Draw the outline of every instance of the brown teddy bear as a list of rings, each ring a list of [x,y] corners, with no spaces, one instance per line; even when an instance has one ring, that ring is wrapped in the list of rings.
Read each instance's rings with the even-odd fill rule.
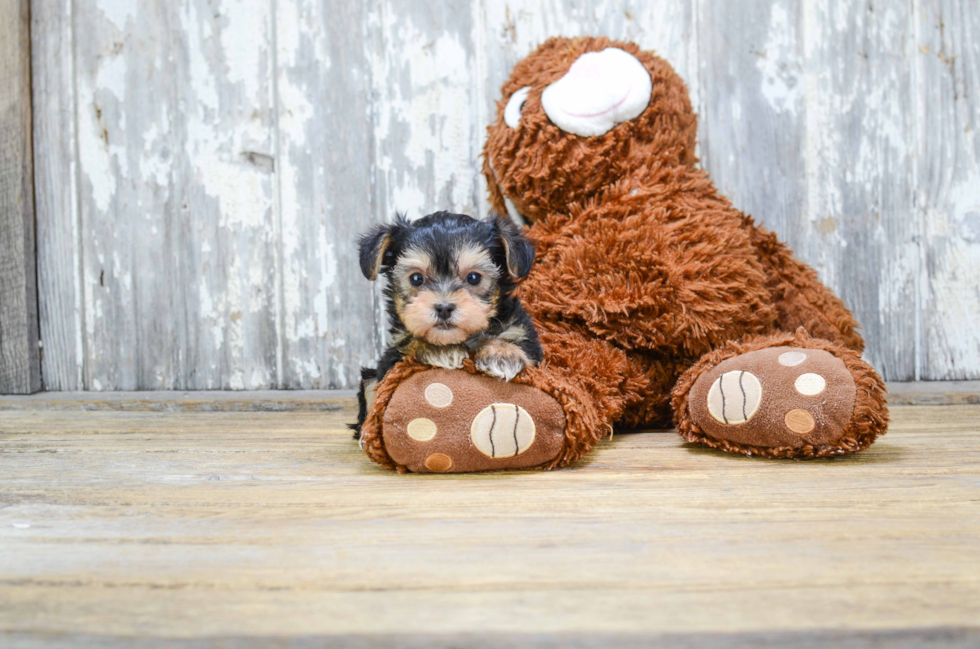
[[[537,246],[536,264],[517,292],[538,327],[546,360],[506,382],[479,374],[469,361],[463,370],[433,369],[410,360],[399,364],[381,381],[362,431],[362,445],[373,461],[397,470],[447,472],[565,466],[583,456],[616,428],[660,427],[672,420],[683,439],[731,452],[782,458],[813,458],[861,451],[886,431],[888,419],[883,381],[861,357],[863,342],[851,313],[788,248],[719,194],[695,157],[696,120],[684,82],[665,61],[631,43],[589,37],[550,39],[517,65],[506,84],[483,151],[492,207],[527,220],[526,234]]]

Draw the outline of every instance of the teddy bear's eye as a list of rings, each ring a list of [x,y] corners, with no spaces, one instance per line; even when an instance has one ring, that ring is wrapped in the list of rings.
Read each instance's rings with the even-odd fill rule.
[[[424,276],[420,273],[413,273],[409,278],[410,284],[414,287],[419,287],[423,285],[425,281]]]
[[[529,85],[515,92],[509,99],[504,112],[504,122],[511,128],[516,129],[519,125],[521,115],[521,111],[531,89]]]

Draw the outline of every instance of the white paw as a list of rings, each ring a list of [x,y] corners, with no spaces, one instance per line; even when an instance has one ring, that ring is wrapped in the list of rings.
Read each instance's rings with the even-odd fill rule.
[[[500,355],[492,354],[488,354],[482,356],[476,360],[476,366],[479,371],[490,376],[501,379],[505,381],[510,381],[526,367],[525,360],[519,356],[504,354]]]

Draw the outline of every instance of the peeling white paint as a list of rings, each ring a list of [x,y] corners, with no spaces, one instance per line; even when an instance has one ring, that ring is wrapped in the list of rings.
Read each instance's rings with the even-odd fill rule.
[[[201,325],[207,325],[210,331],[213,346],[216,348],[222,348],[224,341],[225,322],[222,315],[217,308],[209,290],[208,282],[202,281],[198,283],[198,299],[200,311],[202,319]]]
[[[804,155],[807,190],[806,218],[814,231],[819,222],[827,218],[841,218],[842,199],[840,186],[833,178],[847,167],[839,158],[840,140],[832,119],[834,111],[830,104],[838,98],[833,89],[830,73],[818,68],[808,67],[804,76],[804,97],[806,103],[804,137]],[[820,8],[813,3],[803,3],[803,22],[807,31],[804,41],[804,59],[808,61],[824,61],[820,49],[831,35],[825,31],[829,28],[822,19]],[[818,272],[822,281],[835,291],[840,290],[840,279],[837,274],[836,252],[834,248],[839,245],[840,239],[839,229],[834,229],[830,243],[819,247],[815,256],[808,259]]]
[[[959,226],[968,215],[980,213],[980,166],[974,161],[972,173],[965,173],[963,178],[950,189],[949,196],[949,202],[951,206],[950,218],[954,224],[954,231],[943,234],[950,236],[955,232],[959,232]]]
[[[317,126],[312,123],[314,112],[313,104],[304,89],[296,85],[284,75],[280,77],[278,86],[279,96],[279,122],[280,136],[287,138],[291,147],[302,148],[306,146],[306,129]]]
[[[212,36],[209,21],[201,19],[197,12],[196,6],[192,3],[187,6],[187,14],[181,14],[181,29],[186,35],[190,45],[187,49],[189,64],[190,87],[194,90],[194,102],[197,108],[206,108],[212,111],[218,111],[218,98],[214,75],[210,65],[205,56],[205,44],[209,42]]]
[[[799,70],[796,65],[797,55],[796,50],[798,41],[795,26],[790,22],[788,10],[782,4],[774,3],[771,11],[767,43],[757,58],[757,66],[762,74],[761,94],[776,112],[790,111],[794,113],[798,111],[801,98],[801,85],[799,81]]]
[[[725,102],[708,42],[698,42],[708,5],[667,0],[583,3],[522,0],[450,8],[384,1],[328,15],[316,0],[190,0],[175,4],[97,0],[77,15],[67,77],[75,81],[71,169],[81,184],[51,204],[76,206],[74,241],[81,243],[70,263],[77,297],[71,323],[42,322],[42,329],[64,337],[78,362],[62,364],[95,389],[180,386],[245,389],[271,387],[283,374],[291,387],[354,387],[359,364],[369,362],[383,322],[382,301],[356,270],[353,234],[401,209],[415,217],[437,208],[482,212],[487,204],[478,158],[500,88],[512,65],[550,35],[605,34],[634,41],[663,55],[687,81],[697,110]],[[859,315],[880,338],[869,340],[869,358],[907,343],[900,326],[919,292],[923,377],[978,377],[980,213],[976,104],[963,75],[973,25],[940,31],[933,11],[911,16],[906,5],[850,2],[796,4],[773,0],[761,4],[759,29],[750,35],[728,31],[726,75],[745,69],[738,100],[722,106],[710,129],[742,129],[803,147],[798,182],[772,171],[784,160],[749,161],[741,145],[713,148],[711,164],[749,165],[737,190],[759,204],[778,199],[799,210],[801,251],[834,289],[852,292],[862,282]],[[329,150],[339,114],[364,139],[335,137],[351,149]],[[364,177],[338,189],[339,166],[364,165]],[[855,278],[844,271],[863,255],[876,275]],[[170,40],[149,37],[148,25],[170,25]],[[904,186],[910,157],[920,160],[913,188]],[[155,328],[146,321],[159,308],[171,309]],[[914,189],[916,210],[900,202]],[[924,126],[910,143],[913,119]]]
[[[271,22],[271,3],[257,3],[252,0],[223,0],[216,6],[223,23],[220,28],[220,39],[223,51],[224,66],[222,70],[225,81],[243,86],[245,97],[258,98],[263,95],[263,89],[260,83],[262,76],[261,71],[268,69],[271,53],[269,49]]]
[[[122,140],[126,128],[125,105],[127,64],[123,58],[116,56],[100,57],[94,80],[84,79],[79,82],[79,132],[79,155],[83,174],[87,177],[96,206],[102,212],[107,211],[116,191],[116,177],[127,175],[128,169],[126,149]]]
[[[113,25],[120,30],[125,30],[130,19],[134,18],[139,4],[129,0],[97,0],[96,6]]]
[[[82,105],[78,131],[79,145],[79,160],[83,175],[87,180],[97,209],[104,213],[108,208],[116,192],[116,175],[112,168],[112,155],[102,136],[102,128],[94,107],[94,97],[89,88],[80,88],[80,97]]]
[[[173,171],[173,159],[169,149],[171,127],[168,108],[164,104],[161,108],[156,120],[143,133],[144,148],[140,151],[139,162],[139,176],[161,187],[168,185]],[[154,234],[158,233],[154,224]]]
[[[315,335],[319,337],[327,334],[330,330],[329,314],[327,304],[329,296],[334,295],[336,305],[339,301],[343,288],[337,285],[337,260],[335,252],[335,244],[329,240],[330,236],[325,226],[321,224],[319,231],[322,241],[327,242],[320,257],[320,281],[317,292],[317,298],[314,305],[316,321]],[[349,331],[347,335],[351,335],[354,333]]]
[[[105,93],[109,93],[120,102],[126,101],[125,95],[127,87],[126,81],[127,65],[126,61],[122,56],[114,55],[101,57],[94,87]],[[124,112],[120,110],[120,121],[118,126],[119,130],[125,130]]]
[[[474,125],[469,118],[473,79],[470,57],[462,43],[460,34],[446,33],[433,37],[416,27],[411,17],[392,10],[382,17],[381,29],[399,47],[397,52],[388,49],[374,54],[371,63],[376,95],[384,98],[377,111],[376,137],[380,145],[376,150],[376,166],[388,185],[389,211],[406,211],[412,219],[437,209],[452,209],[458,211],[473,211],[478,151],[473,150],[472,130]]]

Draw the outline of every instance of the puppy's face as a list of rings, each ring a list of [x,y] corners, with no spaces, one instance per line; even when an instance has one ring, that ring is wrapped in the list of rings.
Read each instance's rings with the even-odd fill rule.
[[[499,297],[512,286],[515,279],[526,275],[533,260],[533,248],[514,227],[494,218],[478,221],[462,214],[435,213],[413,223],[400,219],[395,224],[377,229],[361,241],[362,269],[371,280],[382,268],[389,279],[388,293],[399,320],[414,337],[439,346],[457,344],[488,327],[490,319],[496,314]]]
[[[391,275],[396,308],[404,325],[412,335],[435,345],[448,345],[461,343],[474,334],[487,328],[490,319],[496,312],[501,269],[493,262],[490,251],[476,242],[458,241],[440,241],[427,248],[416,245],[410,246],[400,254]]]

